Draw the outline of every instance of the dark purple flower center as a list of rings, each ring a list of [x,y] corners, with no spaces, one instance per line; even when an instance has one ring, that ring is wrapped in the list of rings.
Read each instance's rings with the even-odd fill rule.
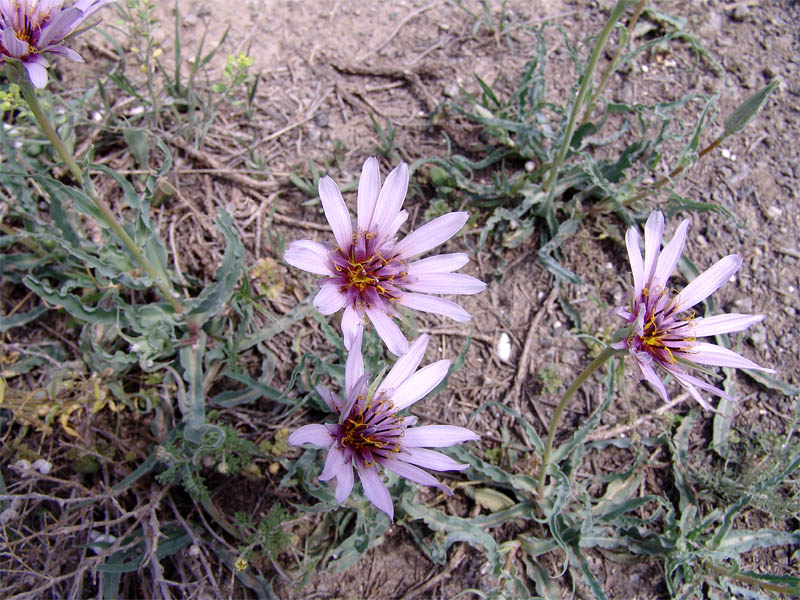
[[[684,319],[676,319],[674,311],[675,306],[667,292],[660,289],[652,293],[646,287],[642,292],[641,302],[634,304],[633,308],[638,314],[639,307],[643,302],[646,308],[642,335],[633,335],[628,341],[629,346],[637,350],[646,352],[661,362],[676,363],[674,351],[689,351],[697,340],[692,334],[692,322],[695,316],[693,311]]]
[[[393,242],[389,241],[381,244],[376,233],[371,232],[358,231],[348,249],[338,248],[329,255],[334,270],[338,275],[331,280],[339,286],[340,291],[347,296],[350,303],[356,303],[366,306],[373,306],[379,297],[390,301],[399,297],[400,291],[396,286],[407,282],[408,263],[395,252]]]
[[[400,450],[400,443],[404,430],[404,419],[396,415],[391,400],[382,395],[364,406],[364,399],[360,397],[351,410],[350,414],[340,426],[339,442],[342,449],[348,448],[361,457],[368,465],[374,462],[375,456],[387,456]]]

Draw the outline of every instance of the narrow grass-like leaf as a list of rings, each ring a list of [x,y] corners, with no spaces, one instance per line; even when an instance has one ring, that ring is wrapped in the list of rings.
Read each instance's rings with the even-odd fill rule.
[[[570,550],[570,564],[578,569],[584,582],[590,588],[596,599],[601,600],[606,600],[607,598],[598,580],[592,572],[587,560],[578,547],[572,547]]]
[[[184,396],[183,409],[183,420],[186,426],[184,434],[187,440],[197,443],[202,443],[201,427],[206,424],[205,409],[205,399],[203,387],[204,376],[203,361],[207,336],[202,330],[197,333],[196,339],[190,344],[184,345],[179,352],[180,362],[183,369],[183,377],[187,384],[188,389]]]
[[[33,321],[46,312],[48,309],[45,305],[40,305],[24,313],[20,313],[7,317],[0,315],[0,333],[3,333],[15,327],[18,327],[24,325]]]
[[[214,283],[208,286],[192,301],[188,316],[201,326],[213,316],[222,311],[233,293],[235,286],[239,279],[243,268],[244,248],[238,235],[234,229],[231,217],[225,210],[221,210],[217,222],[217,226],[224,235],[226,242],[226,247],[220,267],[216,270]]]
[[[95,324],[113,325],[117,318],[117,312],[113,310],[107,310],[97,306],[93,307],[84,305],[79,297],[71,293],[55,290],[45,283],[27,274],[23,280],[24,285],[33,291],[40,297],[52,305],[63,308],[71,315],[83,321]]]
[[[728,532],[722,539],[716,549],[722,551],[733,551],[738,554],[744,553],[757,548],[762,548],[785,545],[800,545],[800,530],[792,532],[780,531],[765,528],[756,531],[744,530],[733,530]]]
[[[471,465],[474,470],[488,478],[488,480],[496,485],[506,486],[523,493],[530,494],[536,493],[537,485],[536,479],[528,475],[516,474],[511,474],[499,467],[486,462],[471,453],[460,446],[453,446],[442,450],[443,452],[460,461]]]
[[[398,506],[410,519],[422,519],[428,527],[434,531],[445,533],[444,545],[445,549],[457,541],[467,542],[486,553],[486,557],[492,568],[494,576],[499,576],[502,571],[502,566],[496,542],[493,538],[476,525],[469,519],[447,515],[435,509],[430,508],[424,504],[410,501],[403,495]]]

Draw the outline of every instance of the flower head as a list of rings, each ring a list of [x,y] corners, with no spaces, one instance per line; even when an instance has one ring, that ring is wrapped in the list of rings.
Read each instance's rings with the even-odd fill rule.
[[[310,444],[328,448],[325,465],[319,479],[325,481],[336,478],[335,499],[341,503],[350,495],[354,481],[353,467],[357,471],[367,498],[379,509],[393,519],[393,504],[387,488],[380,477],[378,465],[412,481],[436,487],[451,496],[451,490],[422,468],[439,471],[460,470],[469,467],[427,447],[445,447],[480,438],[469,430],[458,426],[436,425],[413,427],[418,419],[413,416],[402,416],[398,413],[416,402],[436,387],[447,374],[450,362],[443,359],[416,371],[429,340],[427,335],[420,336],[411,345],[407,353],[401,356],[371,396],[368,392],[368,376],[365,372],[361,350],[361,334],[359,330],[347,358],[345,377],[345,394],[344,401],[322,386],[316,389],[338,418],[337,423],[305,425],[293,432],[287,440],[293,445]]]
[[[432,220],[398,242],[394,237],[409,215],[401,209],[408,186],[408,168],[403,162],[391,172],[381,188],[378,160],[372,156],[365,162],[359,183],[357,225],[353,224],[339,189],[329,176],[319,181],[319,192],[325,214],[335,237],[335,244],[322,244],[309,240],[294,241],[284,255],[285,261],[296,267],[326,277],[319,281],[320,290],[314,300],[315,307],[323,314],[331,314],[343,308],[342,327],[346,346],[349,350],[357,332],[363,327],[364,315],[368,317],[391,353],[401,356],[408,347],[408,342],[392,318],[400,306],[450,317],[458,321],[468,321],[471,317],[462,307],[452,301],[427,294],[472,294],[482,291],[487,285],[473,277],[452,272],[468,263],[468,256],[462,253],[444,254],[413,261],[415,257],[447,241],[461,229],[468,219],[467,212],[452,212]]]
[[[19,60],[25,68],[34,86],[41,89],[47,84],[47,68],[49,64],[44,54],[60,55],[78,62],[83,62],[82,56],[60,43],[70,35],[92,14],[101,7],[114,0],[78,0],[67,8],[63,8],[63,0],[0,0],[0,65],[8,58]]]
[[[725,314],[708,317],[696,317],[694,311],[680,315],[715,292],[741,267],[742,260],[737,254],[724,257],[700,275],[678,293],[672,295],[666,285],[675,268],[685,246],[689,221],[685,220],[680,224],[672,240],[661,250],[664,227],[664,218],[662,212],[654,211],[649,217],[645,226],[645,251],[643,260],[639,247],[639,233],[635,227],[628,229],[626,243],[633,276],[633,292],[629,308],[620,307],[614,312],[633,326],[629,337],[613,345],[617,349],[628,349],[637,362],[643,377],[654,386],[664,400],[668,400],[666,388],[654,369],[656,365],[669,373],[706,409],[712,408],[700,394],[699,389],[708,391],[728,400],[733,400],[728,394],[697,377],[690,375],[685,368],[700,365],[743,368],[774,372],[755,363],[724,347],[697,340],[702,337],[740,331],[762,320],[765,315]]]

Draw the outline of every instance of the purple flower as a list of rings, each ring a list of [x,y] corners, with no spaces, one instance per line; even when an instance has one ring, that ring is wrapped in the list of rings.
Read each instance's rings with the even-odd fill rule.
[[[415,403],[437,386],[447,374],[450,361],[442,360],[415,371],[423,357],[429,338],[426,334],[417,338],[370,395],[361,352],[362,331],[358,331],[346,362],[344,401],[321,385],[316,389],[332,411],[339,415],[336,424],[312,424],[301,427],[289,436],[288,440],[291,445],[309,444],[328,448],[327,458],[319,479],[325,481],[336,478],[335,499],[341,503],[350,495],[354,481],[353,466],[357,471],[367,498],[379,509],[393,519],[393,504],[388,490],[381,478],[378,465],[414,482],[435,487],[452,496],[452,491],[421,467],[439,471],[462,470],[468,467],[440,453],[424,447],[445,447],[480,438],[471,431],[458,426],[436,425],[412,427],[418,419],[413,416],[399,416],[399,412]]]
[[[615,313],[633,326],[630,334],[626,339],[611,345],[618,349],[628,349],[638,364],[644,379],[651,383],[666,402],[668,398],[665,386],[654,370],[656,365],[671,374],[705,409],[712,409],[700,394],[699,389],[705,390],[731,401],[729,394],[690,374],[684,367],[696,368],[701,365],[743,368],[774,372],[755,363],[724,347],[697,340],[702,337],[740,331],[762,320],[765,315],[725,314],[708,317],[695,317],[694,310],[681,317],[677,316],[707,298],[726,282],[741,267],[742,259],[737,255],[730,255],[723,258],[696,278],[677,294],[671,294],[667,285],[668,279],[675,268],[685,246],[689,221],[685,220],[680,224],[672,240],[661,250],[664,227],[664,218],[662,212],[654,211],[649,217],[645,226],[645,251],[643,260],[639,247],[639,233],[635,227],[628,229],[626,243],[633,276],[633,294],[629,310],[619,306]]]
[[[101,7],[114,0],[78,0],[68,8],[63,8],[63,0],[0,0],[0,65],[8,58],[19,60],[25,68],[34,86],[41,89],[47,84],[47,68],[49,64],[44,55],[50,54],[63,56],[77,62],[83,62],[82,57],[76,52],[60,43],[70,35],[92,14]]]
[[[432,220],[398,242],[394,237],[409,215],[401,208],[407,191],[409,178],[407,164],[401,163],[388,176],[382,188],[377,158],[371,157],[365,161],[358,189],[358,215],[355,229],[338,187],[329,176],[319,181],[319,193],[325,214],[335,237],[335,244],[322,244],[309,240],[294,241],[283,255],[286,261],[295,267],[326,277],[318,282],[320,289],[313,302],[321,314],[329,315],[344,307],[341,324],[346,348],[350,348],[367,315],[390,352],[399,356],[408,348],[407,340],[391,317],[397,315],[397,306],[443,315],[459,321],[468,321],[471,317],[462,307],[452,301],[426,294],[473,294],[484,290],[486,285],[474,277],[453,272],[468,263],[468,256],[462,253],[444,254],[410,262],[413,258],[447,241],[461,229],[468,219],[467,212],[452,212]]]

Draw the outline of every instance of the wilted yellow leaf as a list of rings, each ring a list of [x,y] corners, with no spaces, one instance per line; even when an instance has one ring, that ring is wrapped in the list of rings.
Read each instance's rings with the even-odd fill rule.
[[[477,488],[474,493],[475,501],[481,506],[492,512],[497,512],[514,506],[515,502],[510,498],[501,492],[488,488]]]

